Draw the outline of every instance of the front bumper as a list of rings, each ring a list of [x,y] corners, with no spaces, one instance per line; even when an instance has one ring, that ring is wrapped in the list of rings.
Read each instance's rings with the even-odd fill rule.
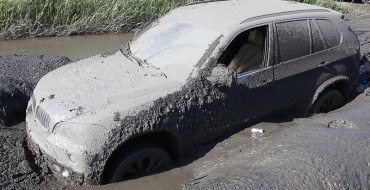
[[[41,166],[46,166],[57,177],[67,181],[73,184],[80,185],[84,183],[84,173],[83,169],[85,168],[83,162],[85,156],[81,154],[74,154],[52,143],[48,139],[52,134],[45,130],[33,115],[32,113],[28,113],[26,118],[27,134],[27,138],[29,147],[36,157],[36,162]]]
[[[68,181],[69,182],[76,185],[82,185],[84,182],[84,175],[76,172],[74,171],[70,168],[64,165],[46,154],[40,149],[38,145],[33,142],[28,135],[28,145],[34,156],[36,156],[35,160],[38,165],[44,170],[47,170],[47,172],[51,171],[54,175],[56,177],[59,179]]]

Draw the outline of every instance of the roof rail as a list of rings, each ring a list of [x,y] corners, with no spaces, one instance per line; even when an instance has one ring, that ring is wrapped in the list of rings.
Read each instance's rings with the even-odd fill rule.
[[[320,12],[330,12],[329,10],[323,9],[310,9],[308,10],[303,10],[289,11],[277,13],[268,14],[260,16],[252,17],[245,20],[241,22],[241,24],[247,22],[254,21],[260,19],[268,18],[271,17],[287,15],[303,13]]]
[[[185,5],[185,6],[189,6],[199,4],[209,3],[213,2],[224,1],[229,1],[227,0],[194,0],[194,1]]]

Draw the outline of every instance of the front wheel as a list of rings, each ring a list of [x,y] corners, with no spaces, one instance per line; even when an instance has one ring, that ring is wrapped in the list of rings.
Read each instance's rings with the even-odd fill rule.
[[[362,0],[362,2],[366,4],[370,4],[370,0]]]
[[[334,89],[330,89],[325,91],[319,96],[312,109],[312,113],[326,113],[331,111],[340,107],[344,104],[344,100],[343,96],[340,91]]]
[[[170,157],[165,150],[160,147],[156,145],[140,145],[142,146],[137,146],[133,148],[127,153],[117,157],[114,167],[111,172],[109,178],[104,180],[108,183],[112,183],[140,177],[160,172],[170,169],[172,166],[172,161]]]

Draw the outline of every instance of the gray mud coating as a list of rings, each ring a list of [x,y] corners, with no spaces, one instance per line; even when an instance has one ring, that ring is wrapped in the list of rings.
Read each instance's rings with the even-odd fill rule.
[[[24,120],[27,103],[35,86],[42,76],[53,70],[70,62],[68,58],[61,56],[44,56],[46,55],[34,56],[11,55],[9,56],[0,56],[0,124],[10,126],[18,123]]]
[[[230,69],[224,66],[218,66],[213,69],[210,78],[207,80],[210,80],[213,85],[217,86],[226,87],[232,87],[234,84],[236,80],[236,73],[234,72]]]
[[[328,127],[330,128],[337,129],[355,129],[356,127],[356,126],[353,122],[345,120],[339,119],[341,120],[334,120],[328,123]]]

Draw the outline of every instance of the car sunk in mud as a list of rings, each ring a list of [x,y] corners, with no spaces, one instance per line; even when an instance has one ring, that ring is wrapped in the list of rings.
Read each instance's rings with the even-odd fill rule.
[[[116,50],[66,65],[49,73],[40,80],[29,103],[26,120],[29,144],[40,160],[47,163],[50,169],[60,176],[80,184],[95,184],[115,182],[168,169],[175,162],[200,145],[259,118],[283,112],[295,115],[330,111],[342,105],[350,95],[357,79],[358,66],[360,59],[359,43],[354,33],[344,24],[340,13],[315,6],[288,1],[272,0],[268,1],[252,0],[244,1],[231,0],[227,1],[208,1],[190,4],[174,10],[155,22],[129,43]]]

